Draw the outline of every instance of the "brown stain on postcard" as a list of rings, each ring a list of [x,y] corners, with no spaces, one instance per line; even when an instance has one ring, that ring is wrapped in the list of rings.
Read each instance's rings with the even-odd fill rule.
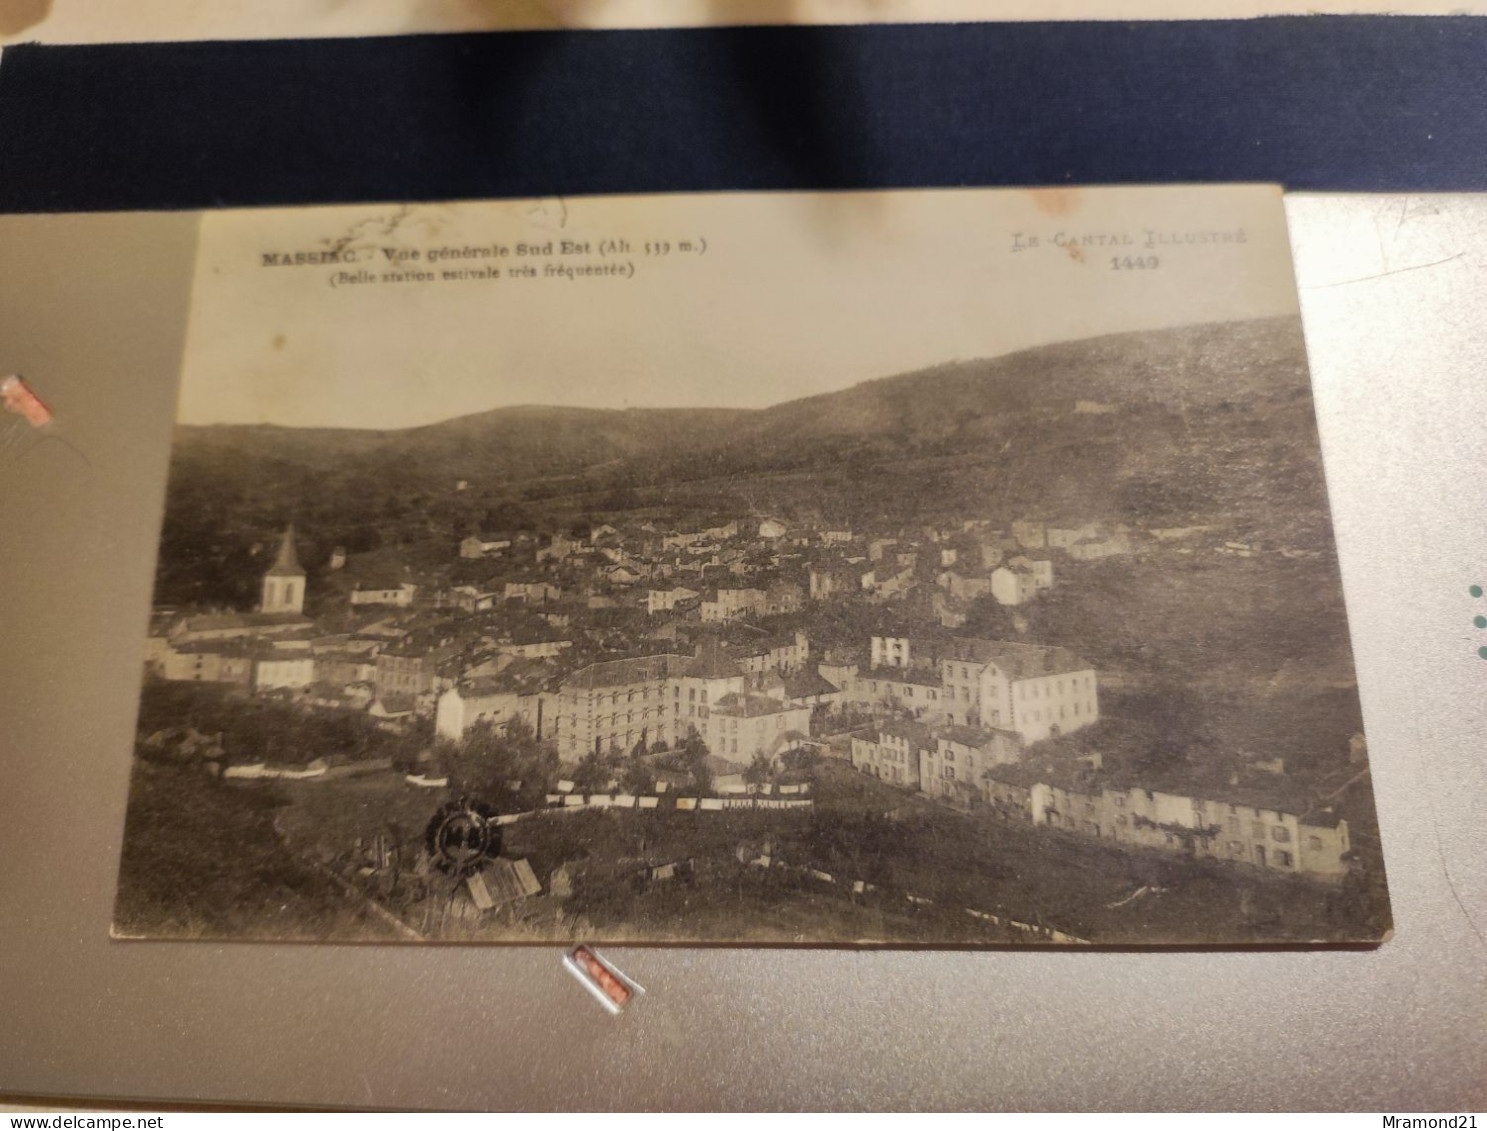
[[[1081,190],[1073,188],[1046,188],[1029,191],[1033,202],[1040,211],[1051,217],[1062,217],[1077,211],[1081,205]]]

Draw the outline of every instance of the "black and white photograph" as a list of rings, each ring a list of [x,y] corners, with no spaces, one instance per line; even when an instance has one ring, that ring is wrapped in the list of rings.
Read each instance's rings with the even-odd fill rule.
[[[203,214],[142,679],[113,929],[120,938],[379,942],[1092,947],[1377,944],[1392,932],[1383,855],[1280,189],[1218,186],[669,195],[231,210]]]

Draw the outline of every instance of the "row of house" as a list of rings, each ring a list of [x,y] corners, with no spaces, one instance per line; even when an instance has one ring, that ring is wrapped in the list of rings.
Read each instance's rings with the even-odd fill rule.
[[[1331,881],[1339,880],[1347,874],[1352,853],[1347,822],[1331,810],[1297,807],[1260,791],[1216,788],[1211,796],[1130,786],[1115,786],[1065,781],[1026,766],[993,767],[988,773],[1004,806],[1010,801],[1028,821],[1138,848],[1147,848]]]
[[[1347,823],[1331,810],[1293,806],[1266,792],[1237,786],[1214,790],[1211,796],[1098,782],[1099,755],[1086,757],[1075,773],[1029,763],[1021,735],[1011,731],[967,726],[930,727],[910,720],[884,724],[851,739],[853,767],[895,786],[959,804],[984,805],[1005,819],[1024,821],[1130,847],[1154,850],[1337,882],[1348,873],[1351,848]]]
[[[1017,763],[1023,748],[1022,737],[1011,731],[965,726],[930,726],[912,719],[886,722],[851,738],[850,756],[853,767],[898,786],[954,801],[981,800],[984,772],[993,766]]]

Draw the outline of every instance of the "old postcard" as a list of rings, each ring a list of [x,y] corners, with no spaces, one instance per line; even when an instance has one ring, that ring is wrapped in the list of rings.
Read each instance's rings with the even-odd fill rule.
[[[114,919],[117,936],[401,941],[1169,945],[1380,941],[1390,932],[1390,911],[1280,193],[1265,186],[619,197],[219,212],[203,216]]]

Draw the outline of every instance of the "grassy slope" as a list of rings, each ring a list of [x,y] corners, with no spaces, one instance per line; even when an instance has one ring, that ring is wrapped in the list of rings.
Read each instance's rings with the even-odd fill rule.
[[[115,931],[128,936],[196,938],[254,938],[307,940],[393,937],[386,926],[367,916],[338,889],[285,848],[273,830],[273,818],[282,801],[268,789],[215,785],[199,767],[168,767],[135,760],[115,911]]]
[[[1021,941],[1023,936],[973,920],[963,909],[971,907],[1107,943],[1276,942],[1367,938],[1373,931],[1356,892],[1204,865],[1186,866],[1164,854],[1132,854],[1075,837],[950,811],[863,777],[842,764],[827,763],[818,770],[817,807],[811,814],[590,812],[523,821],[507,828],[504,856],[527,859],[544,885],[560,864],[574,865],[575,891],[558,918],[549,907],[518,926],[497,914],[469,938],[532,940],[561,935],[576,919],[594,940],[808,943],[858,941],[992,945]],[[343,851],[357,838],[392,829],[416,853],[423,823],[444,798],[438,793],[413,790],[391,774],[342,783],[292,785],[285,825],[306,851],[329,857]],[[778,859],[826,871],[841,882],[834,885],[739,865],[735,851],[742,845],[755,854],[768,842]],[[644,866],[693,858],[697,881],[635,887],[634,878]],[[853,900],[847,890],[855,878],[879,885],[879,894]],[[1116,908],[1109,907],[1145,885],[1163,889]],[[936,902],[918,909],[903,897],[909,891]]]

